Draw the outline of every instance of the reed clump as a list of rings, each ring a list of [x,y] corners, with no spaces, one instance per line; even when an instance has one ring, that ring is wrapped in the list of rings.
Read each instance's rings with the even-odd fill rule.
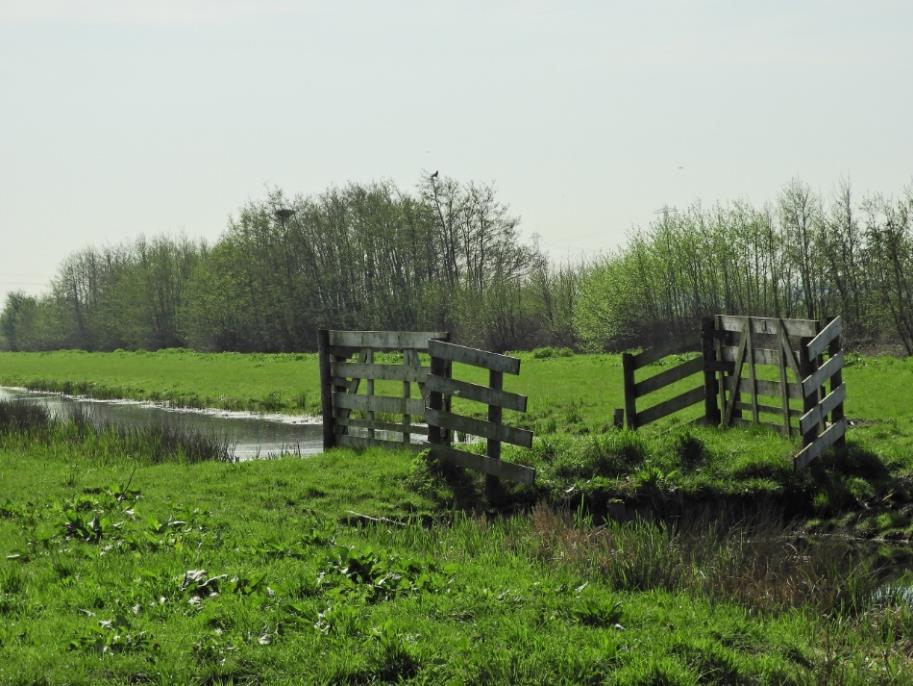
[[[139,426],[124,426],[96,421],[84,408],[76,407],[64,417],[52,417],[47,408],[40,404],[17,400],[0,402],[0,441],[7,444],[28,446],[31,452],[57,452],[71,450],[103,460],[127,457],[151,463],[179,462],[192,463],[207,461],[233,461],[232,447],[225,436],[164,423]]]

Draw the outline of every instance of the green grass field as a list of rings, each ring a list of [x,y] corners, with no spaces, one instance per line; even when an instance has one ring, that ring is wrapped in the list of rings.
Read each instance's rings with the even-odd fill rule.
[[[890,545],[913,537],[913,417],[907,393],[913,365],[904,359],[850,357],[847,373],[850,450],[801,475],[791,471],[794,443],[763,429],[714,430],[667,422],[635,434],[609,428],[612,410],[620,404],[621,369],[616,356],[539,357],[523,353],[522,373],[506,386],[530,395],[529,423],[539,435],[532,451],[508,451],[504,457],[537,467],[535,487],[510,487],[501,503],[486,502],[481,478],[439,469],[424,456],[376,450],[235,464],[195,458],[182,445],[74,426],[28,426],[0,418],[0,684],[189,683],[805,684],[913,683],[913,614],[908,596],[884,589],[909,584],[907,545]],[[313,410],[317,389],[314,356],[214,355],[171,352],[0,354],[0,382],[161,399],[190,398],[202,405]]]

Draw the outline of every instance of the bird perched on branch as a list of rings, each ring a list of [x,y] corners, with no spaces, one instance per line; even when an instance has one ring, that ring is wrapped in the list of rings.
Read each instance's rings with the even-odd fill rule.
[[[437,179],[439,175],[439,171],[437,169],[435,172],[430,175],[430,179],[435,180],[433,179]]]

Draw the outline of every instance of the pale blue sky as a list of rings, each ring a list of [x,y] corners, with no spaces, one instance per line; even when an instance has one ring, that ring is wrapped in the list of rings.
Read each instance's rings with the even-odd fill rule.
[[[70,250],[161,233],[216,238],[237,207],[277,186],[291,193],[321,191],[331,185],[386,177],[411,188],[423,170],[496,183],[501,196],[521,218],[525,235],[537,234],[552,256],[577,258],[616,246],[633,225],[648,223],[661,205],[743,198],[764,202],[796,174],[826,195],[844,175],[861,191],[898,192],[913,179],[913,1],[646,2],[301,2],[229,0],[83,1],[0,0],[0,296],[16,287],[37,293]]]

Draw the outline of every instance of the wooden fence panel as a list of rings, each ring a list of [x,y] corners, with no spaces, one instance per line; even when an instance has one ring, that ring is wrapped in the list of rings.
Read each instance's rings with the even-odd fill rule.
[[[410,446],[413,434],[427,434],[427,429],[412,420],[423,421],[425,412],[425,382],[430,369],[420,364],[419,352],[428,352],[429,341],[435,337],[448,338],[447,332],[357,331],[320,330],[318,334],[318,354],[321,378],[321,394],[323,421],[324,448],[328,449],[336,444],[360,447],[373,444]],[[397,396],[377,395],[376,381],[400,381],[403,389]],[[402,364],[374,362],[377,351],[402,353]],[[420,398],[412,398],[412,384],[418,384]],[[381,436],[377,432],[399,434],[398,439]],[[362,379],[366,393],[358,394]],[[387,415],[401,415],[394,422]],[[353,435],[352,429],[363,433]]]
[[[842,448],[845,444],[847,426],[843,407],[846,396],[846,388],[842,381],[843,355],[841,348],[842,320],[837,317],[830,320],[820,332],[808,339],[801,355],[801,368],[807,374],[801,383],[804,396],[802,416],[799,421],[803,437],[803,449],[794,457],[794,467],[800,470],[819,457],[830,447]],[[825,351],[829,357],[823,361]],[[829,393],[826,384],[830,387]]]
[[[506,356],[439,341],[432,341],[429,346],[431,357],[431,373],[426,382],[428,397],[425,413],[429,428],[429,446],[433,455],[441,461],[479,471],[486,475],[486,492],[491,500],[500,493],[500,478],[531,484],[535,477],[535,470],[529,467],[506,463],[501,460],[501,443],[506,442],[525,447],[532,446],[533,432],[503,424],[503,408],[524,412],[528,402],[525,396],[503,390],[503,373],[519,374],[520,360]],[[454,362],[482,367],[489,370],[489,386],[485,387],[452,378],[452,366]],[[453,414],[447,401],[454,396],[488,405],[486,420]],[[454,430],[486,439],[486,455],[480,455],[452,447],[450,437]]]

